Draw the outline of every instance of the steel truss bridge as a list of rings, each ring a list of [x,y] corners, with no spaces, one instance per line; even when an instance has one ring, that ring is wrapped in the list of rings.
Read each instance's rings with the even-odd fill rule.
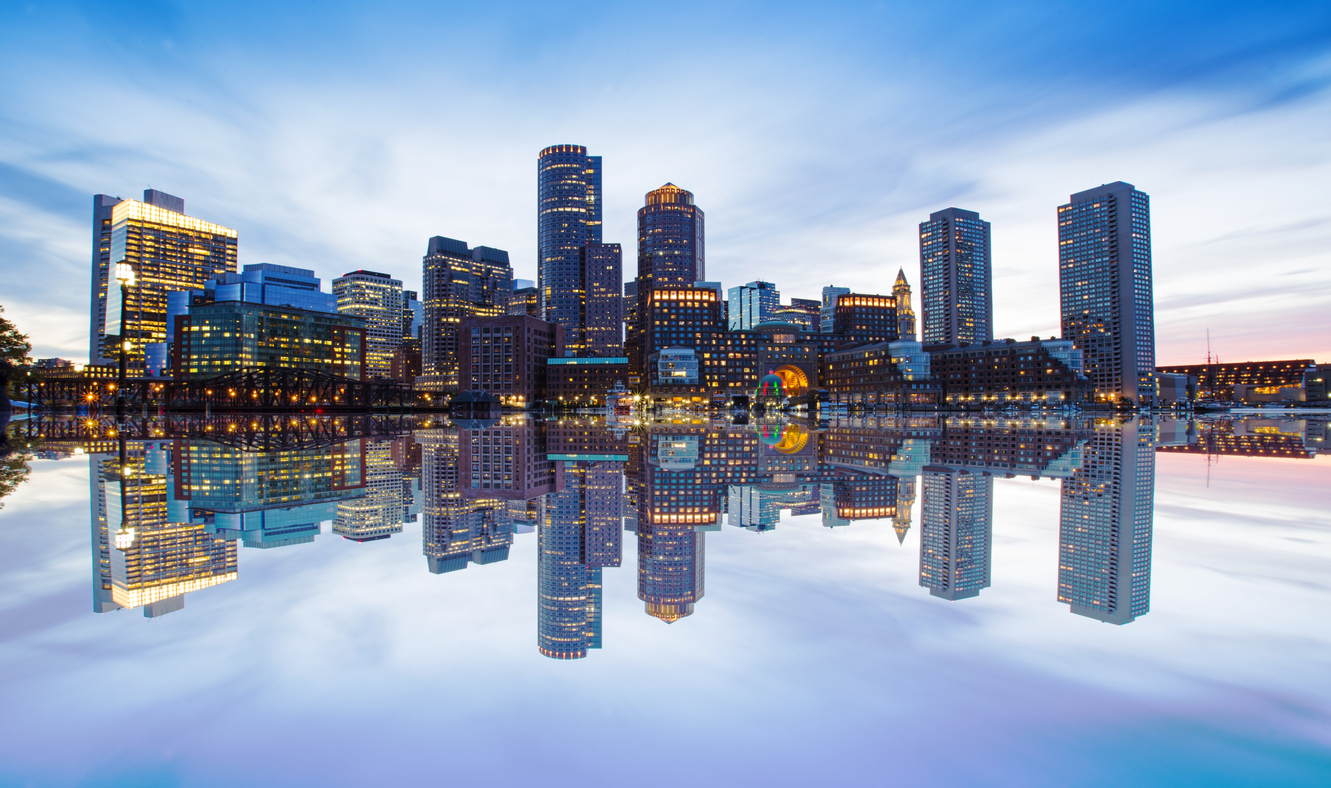
[[[311,409],[357,411],[376,409],[406,409],[447,403],[437,395],[413,390],[411,386],[393,381],[373,380],[361,381],[313,370],[251,367],[204,380],[174,380],[155,378],[132,378],[125,381],[124,390],[120,392],[115,379],[84,377],[34,379],[23,386],[28,401],[45,408],[66,407],[108,408],[115,405],[119,398],[134,406],[151,406],[172,410],[298,410]]]

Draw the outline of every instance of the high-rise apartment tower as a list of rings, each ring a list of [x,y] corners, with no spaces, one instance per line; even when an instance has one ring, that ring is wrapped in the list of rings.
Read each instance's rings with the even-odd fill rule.
[[[1148,403],[1154,395],[1155,346],[1149,197],[1126,182],[1116,182],[1071,195],[1070,202],[1058,208],[1059,249],[1062,338],[1071,340],[1083,355],[1086,376],[1093,382],[1098,400],[1117,401],[1122,397],[1137,404]]]
[[[953,343],[976,343],[993,339],[992,310],[991,234],[989,222],[981,220],[978,213],[953,207],[930,214],[929,220],[920,224],[922,343],[927,344]]]
[[[402,282],[386,274],[363,270],[356,270],[336,279],[332,283],[333,294],[337,297],[337,312],[364,318],[366,333],[366,352],[365,367],[366,377],[390,377],[393,356],[404,337],[404,294]]]

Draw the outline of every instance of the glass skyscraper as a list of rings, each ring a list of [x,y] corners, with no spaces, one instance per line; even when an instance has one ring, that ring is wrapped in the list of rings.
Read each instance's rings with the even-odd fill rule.
[[[167,342],[171,328],[167,323],[167,292],[203,288],[206,283],[237,269],[237,231],[185,215],[183,199],[150,189],[144,192],[144,201],[114,199],[103,195],[94,195],[94,241],[91,308],[90,360],[94,363],[110,363],[118,354],[113,340],[108,344],[106,335],[122,336],[133,341],[128,357],[130,369],[143,369],[145,344]],[[122,299],[121,288],[115,277],[115,266],[124,261],[132,266],[136,280]]]
[[[978,213],[953,207],[930,214],[929,220],[920,224],[921,293],[922,344],[948,344],[975,343],[993,339],[992,316],[991,224],[980,219]]]
[[[542,150],[538,158],[538,285],[542,319],[564,326],[567,349],[571,355],[582,355],[586,342],[584,330],[589,309],[587,280],[584,272],[585,246],[602,243],[602,157],[588,155],[586,147],[579,145],[553,145]],[[618,294],[621,285],[616,282],[613,289]]]
[[[357,270],[335,279],[332,288],[337,300],[337,312],[364,318],[366,330],[366,377],[390,378],[392,359],[404,336],[404,296],[402,282],[387,275],[371,271]]]
[[[763,322],[773,319],[773,315],[780,305],[780,294],[775,285],[769,282],[756,281],[729,289],[728,323],[730,331],[749,330]]]
[[[1069,204],[1058,207],[1060,296],[1063,339],[1071,340],[1082,353],[1086,374],[1095,387],[1097,398],[1110,402],[1124,398],[1136,404],[1150,403],[1154,395],[1155,347],[1149,197],[1126,182],[1117,182],[1071,195]]]

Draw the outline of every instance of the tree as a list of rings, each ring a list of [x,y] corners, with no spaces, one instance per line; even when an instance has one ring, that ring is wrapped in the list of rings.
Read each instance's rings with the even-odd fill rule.
[[[20,333],[14,324],[2,316],[4,308],[0,305],[0,413],[7,422],[10,408],[8,389],[8,385],[16,367],[26,367],[30,362],[28,357],[31,347],[27,335]]]
[[[15,453],[7,456],[0,455],[0,509],[4,507],[3,499],[14,491],[20,484],[28,479],[30,472],[30,467],[28,463],[30,456],[24,453]]]

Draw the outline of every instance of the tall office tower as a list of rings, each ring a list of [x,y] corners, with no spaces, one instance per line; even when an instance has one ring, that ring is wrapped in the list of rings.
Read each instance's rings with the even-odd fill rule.
[[[1136,404],[1149,403],[1154,395],[1155,347],[1149,197],[1126,182],[1117,182],[1071,195],[1070,203],[1058,208],[1062,338],[1070,340],[1083,354],[1086,375],[1091,379],[1099,399],[1117,401],[1122,397]]]
[[[977,212],[953,208],[931,213],[929,220],[920,224],[922,343],[927,344],[951,343],[956,344],[981,342],[993,339],[992,318],[991,223],[981,220]]]
[[[774,284],[762,281],[756,281],[729,289],[728,322],[730,331],[748,330],[773,318],[773,314],[780,306],[780,295]]]
[[[932,595],[951,600],[957,600],[976,596],[991,584],[992,541],[993,477],[986,474],[965,472],[939,466],[926,468],[922,476],[920,585],[929,589]]]
[[[365,367],[366,377],[390,378],[393,356],[404,337],[403,330],[404,296],[402,282],[386,274],[358,269],[333,280],[332,288],[337,300],[337,312],[364,318],[366,333],[366,352]]]
[[[897,338],[912,341],[916,341],[916,316],[911,304],[911,290],[904,273],[904,269],[899,269],[898,276],[895,281],[892,292],[896,302],[897,328]]]
[[[616,567],[622,564],[622,551],[624,479],[623,463],[615,461],[599,461],[586,464],[584,495],[586,513],[586,526],[583,533],[582,557],[585,564],[590,567]]]
[[[468,503],[462,496],[459,486],[459,431],[456,427],[416,430],[413,437],[421,447],[422,465],[422,548],[430,573],[440,574],[466,568],[474,551],[477,533],[473,519],[467,516]]]
[[[585,533],[588,524],[587,475],[593,464],[573,462],[565,465],[563,490],[547,496],[538,537],[538,649],[542,655],[557,659],[585,658],[589,649],[601,648],[602,600],[602,570],[587,563],[583,558]]]
[[[586,307],[587,288],[583,275],[583,248],[590,243],[602,242],[602,201],[601,156],[588,156],[586,147],[578,145],[554,145],[542,150],[538,158],[538,286],[541,302],[541,319],[563,326],[571,350],[581,351]]]
[[[835,310],[840,296],[851,293],[849,288],[830,286],[824,286],[822,293],[822,303],[820,311],[818,329],[820,333],[830,334],[833,330]]]
[[[582,328],[581,347],[577,355],[599,357],[618,357],[623,353],[622,274],[622,248],[620,244],[589,243],[581,250],[582,280],[585,285],[585,307],[581,324]],[[570,340],[566,333],[566,347]]]
[[[455,390],[459,384],[458,349],[458,324],[465,317],[490,317],[504,314],[512,293],[513,278],[507,251],[481,246],[472,249],[463,241],[436,236],[431,238],[423,262],[424,320],[422,327],[422,360],[424,372],[418,386],[431,390]]]
[[[1061,483],[1058,600],[1070,604],[1071,612],[1115,624],[1125,624],[1149,611],[1155,457],[1152,427],[1133,420],[1123,424],[1099,427],[1084,447],[1081,467]]]
[[[338,503],[332,531],[348,540],[362,542],[386,539],[403,530],[403,473],[392,456],[392,441],[367,442],[364,448],[365,495]]]
[[[206,283],[237,268],[237,231],[184,215],[184,200],[149,188],[144,191],[144,201],[122,200],[99,194],[94,196],[90,358],[93,363],[111,363],[118,355],[116,340],[107,341],[107,335],[124,337],[132,341],[127,357],[131,369],[143,368],[145,344],[168,342],[167,292],[203,288]],[[114,274],[117,263],[130,263],[135,279],[122,298],[121,287]]]
[[[638,211],[638,290],[640,297],[655,288],[668,285],[690,285],[705,279],[705,236],[703,211],[695,205],[693,193],[668,183],[646,194],[644,207]]]

